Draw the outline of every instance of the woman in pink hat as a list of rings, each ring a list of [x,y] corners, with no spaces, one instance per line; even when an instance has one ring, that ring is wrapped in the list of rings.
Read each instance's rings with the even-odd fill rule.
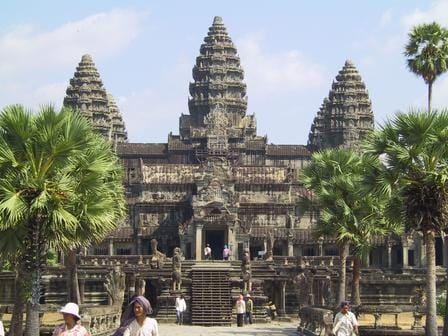
[[[53,333],[53,336],[92,336],[80,323],[79,307],[76,303],[68,302],[60,311],[63,315],[64,323],[56,328]]]

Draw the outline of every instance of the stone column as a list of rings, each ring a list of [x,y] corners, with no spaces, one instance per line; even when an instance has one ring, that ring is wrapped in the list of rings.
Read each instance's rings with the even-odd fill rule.
[[[321,258],[323,255],[323,241],[324,241],[323,237],[319,237],[318,242],[318,254]]]
[[[135,291],[136,277],[134,273],[129,273],[127,274],[126,274],[128,282],[128,298],[130,298],[135,295]]]
[[[80,277],[79,280],[79,287],[80,297],[81,303],[84,303],[85,293],[85,279],[84,277]]]
[[[137,255],[141,255],[143,254],[142,241],[142,234],[140,233],[138,234],[137,235],[137,243],[136,241],[137,249],[136,253]]]
[[[426,246],[425,246],[423,237],[420,237],[419,242],[419,257],[420,267],[424,268],[425,266],[426,268]]]
[[[114,248],[113,239],[111,239],[113,238],[109,239],[109,245],[108,250],[109,256],[113,256],[114,252],[113,254]]]
[[[293,241],[292,239],[288,239],[288,245],[287,254],[290,258],[291,257],[294,255],[294,248]]]
[[[408,257],[408,253],[409,247],[407,239],[405,238],[402,242],[402,248],[403,264],[403,268],[407,268],[408,266],[408,262],[409,258]]]
[[[391,268],[392,264],[392,245],[391,243],[387,243],[387,267],[390,268]]]
[[[443,235],[443,265],[444,267],[448,267],[448,235],[444,234]]]
[[[281,281],[281,286],[280,290],[281,290],[280,296],[280,300],[279,315],[285,315],[286,311],[285,305],[286,299],[286,281]]]
[[[203,260],[202,259],[202,233],[203,225],[201,224],[196,224],[196,229],[195,248],[195,257],[197,261]]]

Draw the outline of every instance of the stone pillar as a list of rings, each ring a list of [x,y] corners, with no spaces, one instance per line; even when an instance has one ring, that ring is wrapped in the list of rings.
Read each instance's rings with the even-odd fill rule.
[[[402,248],[403,264],[403,268],[407,268],[408,266],[408,262],[409,258],[408,257],[408,253],[409,247],[407,239],[404,239],[402,242]]]
[[[197,261],[203,260],[202,259],[202,233],[203,225],[201,224],[196,224],[196,230],[195,249],[195,257]]]
[[[113,256],[114,252],[113,254],[114,248],[113,239],[109,239],[109,245],[108,250],[109,256]]]
[[[419,254],[420,258],[419,259],[421,268],[425,268],[427,263],[426,262],[426,246],[425,246],[423,237],[420,237],[419,242]]]
[[[280,300],[279,315],[285,315],[286,311],[285,304],[286,306],[286,281],[281,281],[281,286],[280,291],[281,289],[280,296]]]
[[[294,248],[293,241],[292,239],[288,239],[288,242],[287,255],[290,257],[294,256]]]
[[[448,235],[444,234],[443,235],[443,265],[444,267],[448,267]]]
[[[136,241],[137,248],[136,246],[137,250],[136,253],[137,255],[141,255],[143,254],[142,241],[142,234],[138,233],[140,234],[137,234],[137,243]]]
[[[134,273],[129,273],[127,274],[128,286],[128,298],[130,298],[135,295],[135,291],[136,277]]]
[[[390,268],[391,268],[392,264],[392,245],[391,243],[387,243],[387,267]]]
[[[323,255],[323,241],[324,241],[323,237],[319,237],[318,242],[318,254],[321,258]]]
[[[79,285],[80,299],[81,303],[84,303],[85,293],[85,279],[84,277],[80,277],[79,280]]]

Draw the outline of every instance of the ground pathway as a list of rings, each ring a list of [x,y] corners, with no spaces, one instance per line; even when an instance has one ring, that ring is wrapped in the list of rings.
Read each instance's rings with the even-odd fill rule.
[[[186,325],[179,326],[175,324],[159,324],[159,334],[162,336],[226,336],[230,335],[247,336],[269,335],[272,336],[297,336],[297,321],[293,322],[274,322],[270,323],[254,324],[242,327],[237,327],[235,323],[230,327],[223,327],[219,326],[215,327],[209,327]]]

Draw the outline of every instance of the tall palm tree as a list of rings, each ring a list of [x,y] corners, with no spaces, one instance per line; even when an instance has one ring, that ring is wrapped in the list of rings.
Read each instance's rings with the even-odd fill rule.
[[[410,71],[423,78],[428,87],[428,111],[431,111],[432,89],[433,83],[440,75],[448,70],[448,29],[441,27],[436,21],[428,24],[423,24],[413,27],[409,34],[409,40],[405,47],[404,55],[407,57],[407,65]]]
[[[361,156],[348,149],[328,149],[314,154],[312,160],[308,166],[303,169],[301,179],[305,186],[313,191],[313,200],[303,200],[302,204],[307,208],[311,206],[310,202],[319,209],[320,215],[315,230],[315,236],[335,236],[339,244],[340,252],[340,270],[338,301],[346,299],[346,262],[350,245],[354,246],[358,258],[365,256],[371,239],[374,235],[382,235],[392,230],[382,219],[382,208],[384,200],[378,198],[363,186],[364,182],[364,175],[373,163],[371,159],[365,162]],[[359,286],[359,266],[354,269],[355,294],[355,303],[360,305]]]
[[[0,240],[4,239],[4,232],[14,232],[18,240],[25,270],[31,275],[31,293],[27,311],[26,336],[39,335],[39,304],[41,296],[41,275],[47,249],[67,250],[86,245],[101,239],[109,232],[114,229],[124,215],[125,201],[121,177],[121,169],[116,156],[107,142],[93,132],[87,120],[65,107],[59,113],[51,106],[43,106],[38,114],[34,114],[17,104],[4,109],[0,115],[0,205]]]
[[[436,309],[435,237],[440,232],[447,229],[448,209],[448,110],[426,112],[412,111],[407,114],[399,112],[392,120],[385,123],[380,130],[373,134],[365,148],[366,152],[378,157],[382,157],[384,163],[376,173],[377,190],[389,195],[395,195],[395,203],[393,208],[400,216],[404,218],[407,229],[422,232],[425,241],[427,261],[426,290],[427,299],[426,316],[426,335],[437,336]]]

